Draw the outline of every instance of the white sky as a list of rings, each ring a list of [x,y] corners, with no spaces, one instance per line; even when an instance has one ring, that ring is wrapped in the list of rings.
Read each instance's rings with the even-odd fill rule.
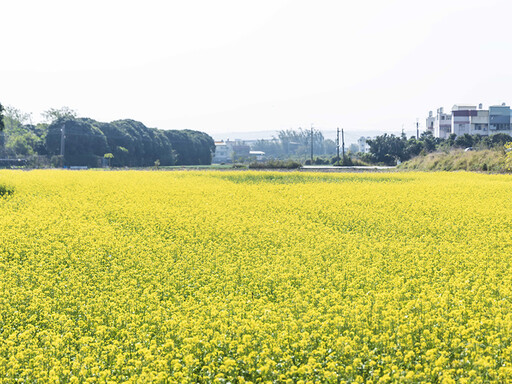
[[[127,118],[139,120],[148,126],[166,129],[197,129],[208,133],[274,130],[314,126],[328,131],[342,126],[347,131],[380,130],[384,131],[411,130],[418,117],[422,127],[429,110],[443,106],[448,109],[455,103],[512,104],[512,59],[511,38],[512,2],[508,0],[351,0],[288,0],[215,0],[162,1],[98,0],[0,0],[0,102],[32,113],[36,122],[43,110],[65,106],[78,110],[79,115],[105,121]]]

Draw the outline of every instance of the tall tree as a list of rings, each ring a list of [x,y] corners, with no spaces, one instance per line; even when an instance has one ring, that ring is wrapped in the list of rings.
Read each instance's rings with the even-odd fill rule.
[[[458,136],[457,137],[455,140],[454,146],[461,148],[472,147],[474,144],[474,140],[472,136],[466,133],[465,134]]]
[[[41,114],[44,120],[49,124],[54,122],[60,119],[67,118],[76,118],[78,115],[77,111],[74,110],[66,106],[64,106],[58,109],[52,108],[51,108],[45,111]]]
[[[4,123],[3,118],[4,120],[4,113],[3,115],[4,109],[4,108],[0,102],[0,155],[2,158],[5,154],[5,135],[3,131],[4,129]]]
[[[94,120],[90,119],[61,119],[51,124],[48,128],[48,133],[46,137],[46,145],[50,155],[60,155],[62,134],[64,129],[65,142],[64,157],[64,164],[72,166],[82,166],[97,167],[101,158],[108,152],[107,141],[105,136],[102,131],[93,124]]]
[[[299,130],[290,129],[286,130],[282,130],[278,132],[278,137],[283,147],[285,154],[292,155],[301,155],[310,153],[311,143],[311,130],[299,128]],[[324,145],[324,137],[320,130],[316,129],[313,129],[313,146],[314,154],[325,154]]]
[[[252,149],[258,151],[263,151],[267,157],[276,158],[283,156],[284,152],[283,153],[283,148],[281,144],[276,137],[270,140],[259,139],[256,143],[252,145]]]
[[[507,143],[512,141],[512,137],[510,135],[503,133],[497,133],[492,135],[491,136],[490,134],[489,139],[493,147],[501,146],[505,145]]]
[[[3,131],[4,127],[4,123],[3,120],[4,116],[3,111],[4,113],[4,108],[0,102],[0,131]]]
[[[390,135],[386,134],[378,136],[374,139],[367,141],[370,147],[370,151],[376,162],[381,162],[390,165],[395,165],[398,160],[403,161],[406,157],[405,151],[406,141],[405,137],[398,137],[392,134]]]
[[[31,120],[31,115],[11,106],[6,106],[3,120],[4,128],[0,142],[0,149],[2,152],[2,156],[24,157],[38,153],[42,150],[44,153],[43,136],[45,131],[40,129],[41,127],[30,124]]]
[[[211,164],[212,155],[215,150],[215,144],[213,139],[205,133],[199,131],[187,130],[167,130],[162,131],[172,144],[172,148],[176,153],[176,165],[207,165]]]

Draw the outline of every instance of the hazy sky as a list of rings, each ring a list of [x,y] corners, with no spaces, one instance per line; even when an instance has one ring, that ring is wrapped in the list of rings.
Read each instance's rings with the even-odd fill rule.
[[[348,131],[387,130],[412,129],[417,117],[424,128],[427,112],[442,106],[449,109],[455,103],[512,104],[512,57],[510,25],[512,4],[509,0],[359,0],[355,1],[215,0],[162,1],[74,0],[2,0],[0,20],[1,51],[0,70],[0,102],[32,113],[35,122],[43,110],[65,106],[76,109],[81,116],[107,121],[125,118],[140,120],[148,126],[166,129],[198,129],[209,133],[272,130],[314,126],[321,129],[344,128]]]

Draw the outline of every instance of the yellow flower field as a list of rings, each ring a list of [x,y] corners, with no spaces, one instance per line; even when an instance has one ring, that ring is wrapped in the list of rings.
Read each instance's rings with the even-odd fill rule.
[[[113,383],[122,382],[190,383],[194,382],[249,383],[367,382],[500,383],[512,381],[512,177],[463,173],[324,174],[251,172],[43,171],[0,171],[0,183],[15,188],[13,195],[0,197],[0,383]]]

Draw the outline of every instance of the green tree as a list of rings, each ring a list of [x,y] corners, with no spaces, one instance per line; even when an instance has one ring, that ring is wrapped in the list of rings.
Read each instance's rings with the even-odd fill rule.
[[[17,157],[25,157],[37,153],[45,154],[43,137],[46,131],[39,125],[35,126],[30,124],[31,118],[31,114],[25,113],[18,109],[8,105],[5,109],[5,113],[3,118],[4,128],[0,137],[0,151],[4,156]]]
[[[60,155],[62,131],[64,129],[65,138],[64,165],[69,166],[80,166],[97,167],[99,162],[108,149],[106,137],[100,129],[94,125],[95,121],[91,119],[86,119],[62,118],[49,125],[46,140],[46,146],[50,155]]]
[[[164,131],[154,128],[149,128],[140,122],[134,120],[127,119],[123,120],[119,120],[109,123],[95,123],[106,136],[110,152],[114,155],[113,166],[152,166],[155,160],[159,159],[162,165],[173,165],[175,162],[175,155],[172,144]]]
[[[77,111],[76,111],[66,106],[64,106],[58,109],[52,108],[45,111],[41,114],[43,118],[46,122],[50,124],[59,120],[60,119],[73,119],[78,117]]]
[[[324,155],[332,155],[336,154],[337,149],[335,141],[334,141],[330,139],[325,139],[322,144],[323,152]],[[348,153],[348,150],[346,146],[345,149]],[[341,151],[341,146],[340,149]]]
[[[308,155],[311,153],[311,136],[313,136],[313,148],[314,155],[320,155],[325,154],[324,141],[324,135],[317,129],[313,129],[313,135],[312,135],[310,130],[299,128],[299,130],[290,129],[286,130],[282,130],[278,132],[278,137],[283,147],[283,150],[286,155],[295,155],[299,156]]]
[[[6,156],[5,155],[5,139],[4,126],[5,128],[4,121],[4,108],[0,102],[0,157]]]
[[[169,140],[176,155],[176,165],[207,165],[211,164],[212,156],[215,151],[215,144],[213,138],[203,132],[190,130],[165,130],[167,131],[162,131]]]
[[[115,156],[111,153],[105,153],[103,157],[106,159],[108,159],[108,164],[110,168],[111,166],[111,161],[114,157]]]
[[[507,143],[512,142],[512,138],[510,135],[503,133],[499,133],[489,136],[489,138],[491,146],[495,147],[499,147],[504,145]]]
[[[4,120],[3,122],[4,114],[4,108],[0,102],[0,131],[3,131],[4,127]]]
[[[256,143],[252,145],[252,149],[257,151],[261,151],[265,152],[266,156],[276,158],[281,158],[284,154],[283,147],[277,138],[274,138],[270,140],[259,139]]]
[[[437,146],[441,144],[443,139],[437,138],[436,139],[431,131],[425,131],[421,133],[419,141],[420,140],[421,141],[423,148],[426,152],[431,152],[435,150]]]
[[[375,139],[367,140],[370,147],[370,152],[375,162],[384,163],[387,165],[395,165],[399,159],[401,162],[407,158],[405,151],[406,141],[405,137],[398,137],[392,134],[390,135],[386,134],[378,136]]]
[[[470,135],[466,133],[465,134],[457,136],[455,140],[454,145],[456,147],[463,148],[472,147],[474,144],[474,138]]]
[[[424,146],[422,141],[417,139],[416,137],[410,137],[407,141],[405,145],[405,159],[409,159],[420,154],[423,149],[424,151]]]

